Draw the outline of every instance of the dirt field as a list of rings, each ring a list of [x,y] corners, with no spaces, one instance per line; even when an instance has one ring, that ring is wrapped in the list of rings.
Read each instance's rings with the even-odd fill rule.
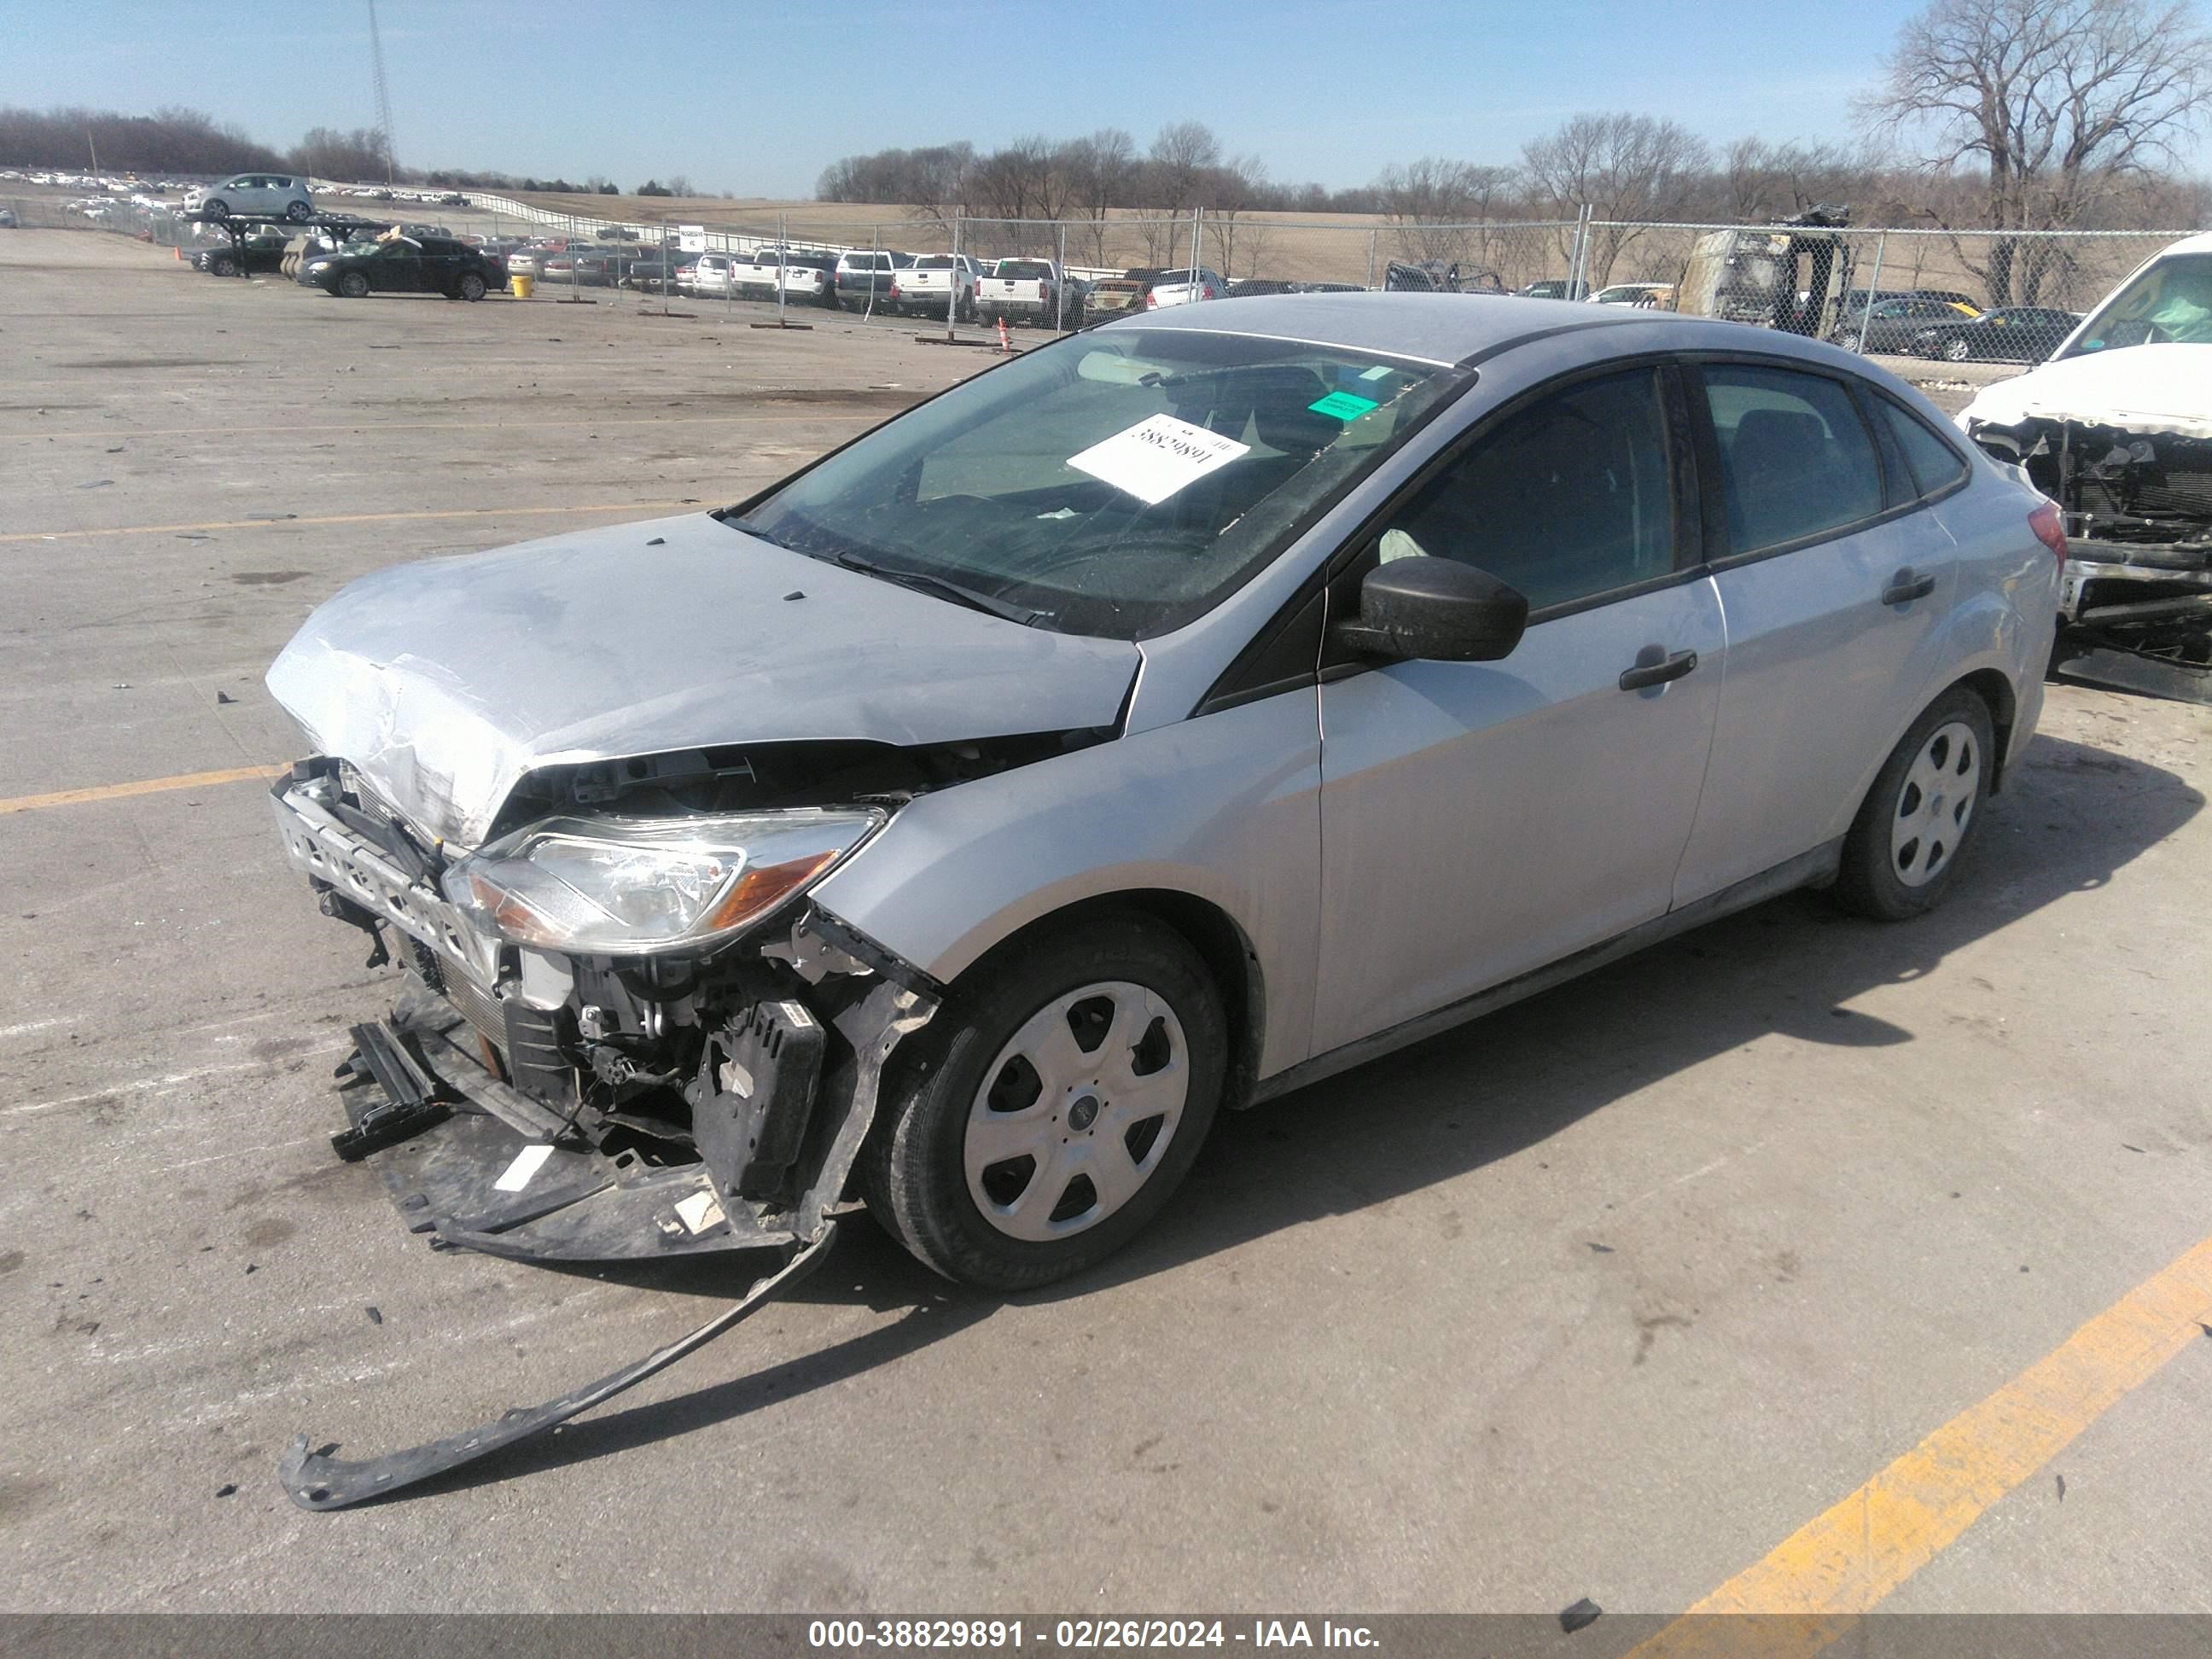
[[[390,1504],[331,1516],[294,1509],[271,1466],[298,1431],[362,1456],[463,1427],[611,1370],[697,1323],[732,1293],[726,1268],[563,1273],[429,1249],[404,1229],[371,1170],[333,1159],[331,1070],[389,988],[281,863],[261,791],[299,744],[259,676],[311,607],[353,575],[400,561],[723,503],[988,359],[825,316],[811,332],[754,331],[757,309],[327,298],[280,282],[214,281],[114,236],[0,231],[0,955],[10,994],[0,1014],[0,1609],[1218,1611],[1606,1609],[1571,1650],[1609,1656],[1719,1587],[1794,1612],[1832,1595],[1902,1612],[2212,1611],[2212,1124],[2206,1104],[2212,718],[2203,709],[2061,688],[1947,909],[1896,928],[1845,921],[1814,895],[1768,904],[1459,1032],[1221,1124],[1185,1194],[1130,1253],[1052,1292],[1000,1301],[951,1291],[860,1222],[827,1273],[721,1346],[554,1437]]]

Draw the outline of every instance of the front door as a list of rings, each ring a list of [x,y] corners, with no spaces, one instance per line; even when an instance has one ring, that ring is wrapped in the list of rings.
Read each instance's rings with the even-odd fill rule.
[[[1670,428],[1662,370],[1648,367],[1583,378],[1545,392],[1492,424],[1386,524],[1368,558],[1425,553],[1474,563],[1519,588],[1531,600],[1531,623],[1516,651],[1496,663],[1407,661],[1326,676],[1322,693],[1323,917],[1313,1052],[1325,1052],[1498,984],[1662,914],[1697,811],[1722,678],[1723,627],[1713,586],[1698,573],[1691,478],[1682,434]]]

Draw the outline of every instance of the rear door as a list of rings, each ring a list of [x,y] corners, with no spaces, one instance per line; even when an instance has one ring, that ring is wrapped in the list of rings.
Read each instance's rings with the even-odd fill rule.
[[[1664,366],[1649,363],[1557,381],[1486,422],[1382,525],[1329,592],[1332,616],[1357,605],[1357,579],[1376,562],[1418,551],[1476,564],[1514,585],[1531,600],[1530,623],[1517,649],[1500,662],[1331,663],[1322,690],[1323,916],[1314,1052],[1337,1048],[1525,973],[1662,915],[1695,818],[1721,689],[1723,633],[1713,586],[1699,571],[1696,479],[1677,387]]]
[[[1746,359],[1703,363],[1689,377],[1706,477],[1707,546],[1728,631],[1728,665],[1703,799],[1674,895],[1683,904],[1820,848],[1845,830],[1873,772],[1934,690],[1938,624],[1951,604],[1956,574],[1954,543],[1900,478],[1888,479],[1875,436],[1844,373]]]

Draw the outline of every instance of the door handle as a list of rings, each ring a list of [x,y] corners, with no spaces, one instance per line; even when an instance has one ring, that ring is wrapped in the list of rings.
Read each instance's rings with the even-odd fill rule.
[[[1698,659],[1695,651],[1686,650],[1662,656],[1662,647],[1650,646],[1640,651],[1638,663],[1620,674],[1619,684],[1622,690],[1640,690],[1678,679],[1696,670]]]
[[[1936,587],[1936,578],[1932,575],[1918,575],[1909,567],[1897,572],[1881,593],[1881,602],[1886,605],[1901,605],[1929,596]]]

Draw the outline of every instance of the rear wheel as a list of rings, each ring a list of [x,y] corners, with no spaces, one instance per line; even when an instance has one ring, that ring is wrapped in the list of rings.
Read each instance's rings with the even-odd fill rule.
[[[487,291],[487,285],[483,276],[475,271],[463,273],[456,287],[456,296],[462,301],[473,302],[483,300]]]
[[[1990,709],[1978,693],[1960,686],[1944,694],[1922,714],[1884,763],[1846,837],[1834,896],[1845,908],[1875,920],[1899,921],[1929,911],[1946,896],[1977,823],[1991,772],[1995,738]]]
[[[370,285],[364,273],[356,270],[343,272],[338,279],[337,292],[343,297],[356,299],[367,296],[370,291]]]
[[[1945,342],[1942,349],[1942,356],[1948,361],[1957,362],[1967,361],[1971,356],[1971,344],[1964,337],[1954,335]]]
[[[861,1183],[872,1212],[921,1261],[946,1277],[998,1291],[1032,1288],[1084,1269],[1116,1250],[1151,1220],[1186,1175],[1214,1117],[1225,1070],[1226,1027],[1218,994],[1201,961],[1180,934],[1145,915],[1117,912],[1018,947],[964,981],[923,1040],[922,1058],[890,1096],[861,1165]]]
[[[284,216],[292,222],[305,222],[313,216],[313,210],[309,202],[294,201],[287,204]]]
[[[219,198],[204,202],[201,211],[204,216],[220,219],[228,216],[228,204]]]

